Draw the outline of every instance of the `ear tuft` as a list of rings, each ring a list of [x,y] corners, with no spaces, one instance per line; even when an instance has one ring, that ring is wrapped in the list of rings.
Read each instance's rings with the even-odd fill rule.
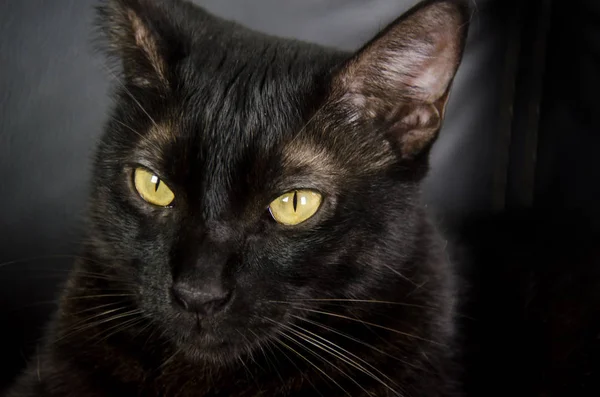
[[[352,119],[387,121],[400,143],[403,157],[412,157],[434,139],[440,127],[451,85],[461,60],[468,28],[468,8],[463,0],[430,0],[421,3],[396,20],[360,50],[342,67],[333,80],[333,93],[336,102],[342,104]]]
[[[166,25],[161,19],[166,18],[165,11],[159,8],[157,2],[142,0],[103,0],[97,8],[98,24],[107,45],[108,54],[115,56],[121,62],[125,80],[130,83],[140,86],[166,86],[168,78],[167,60],[169,51],[163,37]],[[170,41],[169,45],[176,45]]]

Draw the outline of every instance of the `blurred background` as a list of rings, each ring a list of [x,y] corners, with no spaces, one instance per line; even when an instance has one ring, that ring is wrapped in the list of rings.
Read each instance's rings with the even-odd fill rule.
[[[460,231],[455,238],[470,249],[469,260],[477,263],[475,272],[482,279],[496,279],[497,289],[488,290],[490,294],[511,292],[500,280],[499,269],[511,268],[523,276],[527,265],[570,268],[579,263],[597,263],[596,244],[600,222],[600,123],[596,104],[600,82],[600,4],[597,0],[473,0],[474,12],[466,54],[451,96],[446,122],[432,155],[432,171],[424,189],[428,204],[445,231]],[[110,106],[108,92],[112,79],[101,54],[95,53],[90,45],[94,0],[3,0],[0,4],[0,362],[0,391],[30,359],[45,324],[55,307],[53,301],[78,248],[93,149]],[[263,32],[354,50],[416,2],[410,0],[194,0],[216,14],[237,21]],[[493,350],[514,345],[521,336],[507,325]],[[501,316],[496,309],[472,307],[483,319]],[[528,365],[528,360],[518,360],[511,365]],[[479,354],[485,350],[485,341],[480,341]]]

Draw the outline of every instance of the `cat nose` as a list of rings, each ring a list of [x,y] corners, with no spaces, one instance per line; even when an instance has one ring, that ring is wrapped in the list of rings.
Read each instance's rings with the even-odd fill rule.
[[[227,289],[220,285],[215,284],[211,284],[200,287],[194,286],[184,282],[176,282],[172,288],[172,292],[175,302],[188,311],[197,313],[204,316],[208,316],[213,315],[223,310],[231,300],[232,296],[232,291]]]

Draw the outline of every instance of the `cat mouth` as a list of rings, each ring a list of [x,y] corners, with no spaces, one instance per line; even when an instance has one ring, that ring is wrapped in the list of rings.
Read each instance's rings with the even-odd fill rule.
[[[235,360],[245,352],[251,350],[253,345],[252,341],[242,337],[242,333],[233,332],[229,335],[208,330],[204,328],[195,327],[193,332],[178,340],[179,348],[191,362],[196,362],[207,361],[216,364],[223,364]]]
[[[198,313],[186,313],[186,315],[178,317],[180,321],[178,327],[180,331],[178,340],[187,345],[192,345],[204,349],[214,349],[227,348],[227,346],[233,346],[240,335],[225,321],[211,317],[206,317]]]
[[[197,332],[202,332],[202,318],[200,314],[199,313],[195,313],[195,318],[196,322],[195,327]]]
[[[232,324],[222,319],[204,318],[200,315],[190,313],[186,318],[181,318],[178,335],[176,335],[173,341],[181,351],[185,353],[187,359],[193,362],[207,361],[213,363],[227,363],[257,348],[261,343],[262,339],[266,339],[271,332],[268,324],[263,324],[262,328],[256,324]]]

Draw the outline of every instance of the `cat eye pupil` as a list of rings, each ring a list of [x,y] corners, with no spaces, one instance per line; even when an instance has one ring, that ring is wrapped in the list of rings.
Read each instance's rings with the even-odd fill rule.
[[[157,192],[161,181],[160,180],[157,176],[153,176],[151,181],[155,184],[155,192]]]
[[[294,212],[297,212],[297,198],[298,192],[296,191],[294,191],[293,202],[293,206]]]
[[[269,211],[274,220],[281,224],[288,225],[297,225],[311,218],[317,211],[320,207],[322,199],[321,194],[315,191],[307,189],[296,189],[283,194],[269,204]]]

